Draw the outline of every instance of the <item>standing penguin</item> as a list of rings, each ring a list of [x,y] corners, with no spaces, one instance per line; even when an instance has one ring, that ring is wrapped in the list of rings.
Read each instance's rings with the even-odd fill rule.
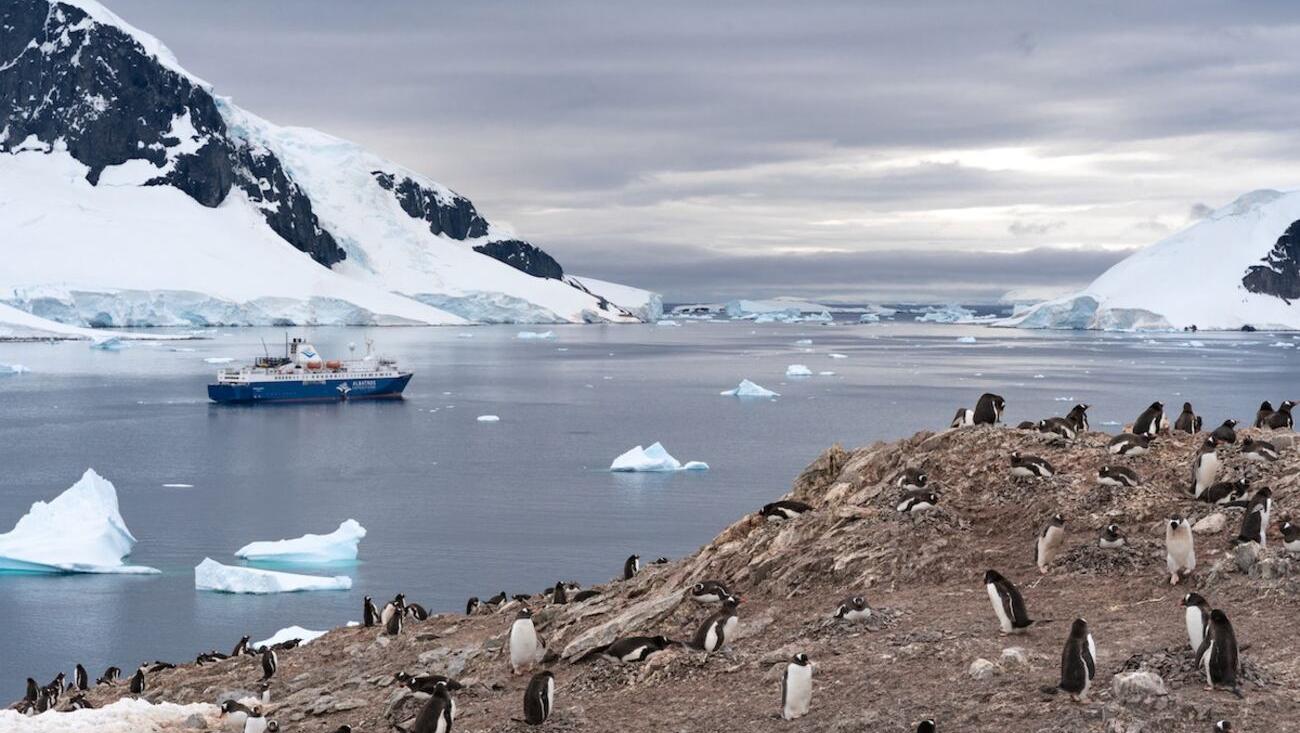
[[[1086,620],[1078,618],[1073,623],[1062,654],[1060,689],[1069,693],[1079,702],[1087,702],[1087,697],[1091,682],[1095,675],[1095,645]]]
[[[626,559],[623,569],[623,576],[624,580],[629,580],[639,572],[640,568],[640,556],[635,553]]]
[[[1266,427],[1275,430],[1292,430],[1294,427],[1292,412],[1295,402],[1287,400],[1280,404],[1277,410],[1269,416],[1266,422]]]
[[[1267,427],[1268,420],[1274,412],[1272,405],[1268,400],[1264,400],[1261,404],[1257,412],[1253,427],[1258,428],[1262,428]]]
[[[698,629],[690,645],[693,648],[709,653],[717,651],[725,645],[729,637],[730,632],[734,630],[738,623],[737,609],[740,599],[732,595],[724,601],[723,608],[708,618]]]
[[[134,695],[143,695],[147,688],[147,684],[145,668],[141,665],[131,679],[129,689],[130,693]]]
[[[979,399],[976,405],[972,419],[974,425],[994,425],[1000,422],[1006,404],[1004,398],[998,395],[990,393],[984,393]]]
[[[1192,592],[1185,595],[1182,600],[1182,605],[1184,609],[1185,623],[1190,647],[1194,653],[1198,651],[1205,637],[1211,611],[1210,607],[1206,599],[1196,593]]]
[[[542,659],[544,652],[544,647],[537,633],[532,619],[533,613],[531,609],[523,606],[518,613],[511,627],[509,638],[510,663],[513,673],[517,675]]]
[[[395,729],[404,733],[451,733],[454,721],[456,706],[447,686],[444,684],[435,686],[432,694],[419,713],[413,726],[409,731],[401,726],[393,725]]]
[[[1202,424],[1201,418],[1196,415],[1190,402],[1185,402],[1182,411],[1176,420],[1174,426],[1175,432],[1183,432],[1189,434],[1194,434],[1200,431]]]
[[[1116,549],[1121,548],[1125,545],[1126,541],[1118,525],[1112,523],[1103,528],[1099,538],[1099,547],[1106,549]]]
[[[1163,403],[1156,401],[1140,414],[1133,424],[1132,433],[1149,437],[1157,435],[1166,419],[1164,413]]]
[[[1054,561],[1058,554],[1064,538],[1064,525],[1065,521],[1062,515],[1058,513],[1053,516],[1040,532],[1035,546],[1035,561],[1041,574],[1048,573],[1048,566]]]
[[[401,634],[403,626],[404,613],[391,613],[384,622],[384,635],[391,636],[396,636]]]
[[[1204,491],[1212,486],[1217,480],[1221,464],[1217,454],[1217,439],[1212,435],[1206,438],[1199,449],[1193,463],[1192,472],[1192,492],[1194,497],[1199,498]]]
[[[1238,697],[1243,696],[1237,685],[1237,676],[1239,669],[1238,645],[1232,625],[1222,610],[1215,609],[1210,612],[1210,622],[1204,639],[1197,653],[1197,666],[1203,669],[1206,676],[1207,690],[1213,690],[1216,686],[1229,688]]]
[[[1175,585],[1195,569],[1196,561],[1193,538],[1189,521],[1185,518],[1175,517],[1167,521],[1166,528],[1166,552],[1167,568],[1170,574],[1170,584]]]
[[[465,615],[473,615],[478,611],[481,605],[479,598],[474,595],[467,600]]]
[[[263,673],[262,681],[269,680],[275,673],[278,667],[278,658],[273,648],[266,648],[263,652],[261,658],[261,665]]]
[[[524,694],[524,721],[530,725],[539,725],[547,720],[552,712],[555,693],[554,675],[549,671],[542,671],[532,677]]]
[[[230,657],[239,657],[251,653],[249,649],[249,644],[250,636],[244,634],[231,652]]]
[[[368,595],[363,598],[363,621],[364,627],[369,628],[373,627],[379,624],[380,615],[371,597]]]
[[[85,667],[79,663],[75,665],[72,685],[74,689],[81,691],[85,691],[89,689],[88,674]]]
[[[1272,503],[1270,488],[1265,487],[1258,490],[1248,503],[1239,535],[1233,544],[1240,544],[1248,542],[1257,542],[1262,547],[1266,547],[1266,539]]]
[[[1089,428],[1089,423],[1087,413],[1090,405],[1082,403],[1075,405],[1066,416],[1065,418],[1073,427],[1076,433],[1088,432]]]
[[[566,587],[564,581],[557,581],[552,589],[552,603],[559,605],[560,604],[566,604],[568,601]]]
[[[1236,436],[1235,427],[1239,424],[1237,420],[1227,419],[1211,433],[1219,444],[1236,444]]]
[[[1034,623],[1045,623],[1045,621],[1037,621],[1029,618],[1023,598],[1017,587],[995,570],[986,570],[984,578],[986,589],[1003,634],[1025,633]]]
[[[383,609],[380,618],[382,624],[387,625],[393,615],[405,615],[405,596],[401,593],[397,593],[393,600],[387,603]]]
[[[950,428],[970,427],[974,425],[974,410],[962,407],[958,409],[950,424]]]
[[[782,677],[782,717],[786,720],[792,720],[806,715],[810,707],[812,691],[811,683],[812,667],[807,654],[797,653],[788,664]]]

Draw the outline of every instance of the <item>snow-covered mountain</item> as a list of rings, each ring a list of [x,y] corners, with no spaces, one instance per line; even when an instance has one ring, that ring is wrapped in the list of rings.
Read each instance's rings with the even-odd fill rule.
[[[1300,191],[1286,192],[1263,190],[1246,194],[1183,231],[1139,251],[1111,267],[1081,292],[1041,303],[999,324],[1029,328],[1128,330],[1198,329],[1237,330],[1247,326],[1262,330],[1300,329],[1300,238]]]
[[[0,262],[0,302],[51,320],[83,326],[347,324],[452,324],[470,322],[627,322],[657,318],[661,303],[654,293],[570,275],[552,256],[483,217],[468,199],[419,174],[316,130],[276,126],[215,95],[211,85],[185,71],[158,40],[130,26],[94,0],[7,0],[0,4]]]

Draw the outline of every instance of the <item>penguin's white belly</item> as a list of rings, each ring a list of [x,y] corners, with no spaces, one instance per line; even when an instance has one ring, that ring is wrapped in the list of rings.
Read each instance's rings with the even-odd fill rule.
[[[224,718],[223,729],[233,731],[243,731],[248,718],[247,713],[237,711],[229,714]]]
[[[1198,468],[1197,473],[1196,492],[1197,496],[1206,489],[1213,485],[1218,475],[1219,467],[1219,463],[1218,459],[1209,455],[1206,459],[1202,460]]]
[[[870,608],[861,610],[853,609],[847,610],[842,617],[845,620],[853,622],[867,620],[871,614]]]
[[[1026,478],[1034,478],[1037,474],[1030,468],[1023,466],[1016,466],[1011,469],[1010,473],[1014,476]]]
[[[734,638],[735,631],[738,625],[738,616],[732,615],[727,618],[723,628],[724,640],[729,640]]]
[[[1189,572],[1195,568],[1195,555],[1193,550],[1190,546],[1182,547],[1174,545],[1167,550],[1167,567],[1170,573],[1176,573],[1182,571],[1187,571]]]
[[[1283,545],[1285,549],[1292,553],[1300,553],[1300,539],[1295,539],[1297,540],[1284,541]]]
[[[1009,634],[1012,630],[1012,621],[1007,615],[1000,596],[994,584],[988,583],[986,587],[988,595],[991,601],[1003,632]]]
[[[812,673],[810,665],[789,664],[787,668],[783,718],[788,720],[800,717],[808,713],[811,701],[811,679]]]
[[[704,640],[704,651],[709,652],[716,651],[718,648],[718,642],[717,625],[712,623],[706,632]]]
[[[263,733],[267,728],[268,720],[264,717],[248,717],[244,726],[244,733]]]
[[[1203,639],[1203,630],[1201,620],[1201,612],[1199,608],[1193,607],[1188,607],[1185,613],[1185,622],[1190,646],[1194,652],[1198,650]]]
[[[1212,685],[1213,683],[1211,672],[1211,662],[1214,652],[1214,643],[1211,642],[1205,652],[1201,660],[1201,663],[1204,669],[1206,678],[1206,685]]]
[[[635,648],[631,651],[623,655],[620,659],[620,661],[627,662],[639,661],[641,655],[647,647],[643,645]]]
[[[1107,540],[1109,539],[1102,538],[1099,542],[1101,548],[1106,549],[1114,549],[1122,547],[1124,543],[1124,539]]]
[[[510,636],[510,654],[512,667],[519,669],[530,665],[537,661],[538,651],[538,642],[534,625],[529,619],[521,619],[514,622]]]
[[[396,606],[390,603],[391,604],[386,605],[381,613],[381,625],[385,626],[396,611]]]

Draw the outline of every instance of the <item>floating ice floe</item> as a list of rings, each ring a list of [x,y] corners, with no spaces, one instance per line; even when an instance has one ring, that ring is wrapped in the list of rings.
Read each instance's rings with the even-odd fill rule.
[[[839,353],[829,353],[827,357],[834,359],[844,359],[848,358],[847,355]]]
[[[31,371],[29,368],[21,364],[8,364],[0,363],[0,375],[17,374],[27,373]]]
[[[326,634],[328,631],[318,631],[306,629],[296,625],[281,629],[270,637],[252,644],[252,648],[270,647],[276,644],[297,639],[300,646],[305,645]]]
[[[494,423],[500,421],[500,417],[496,415],[481,415],[476,418],[478,422],[489,423]]]
[[[779,393],[766,389],[747,379],[743,379],[737,387],[730,390],[723,391],[719,394],[723,396],[748,397],[774,397],[779,396]]]
[[[121,337],[115,336],[99,338],[92,340],[90,348],[95,350],[110,351],[117,351],[125,349],[129,346]]]
[[[264,594],[306,591],[351,590],[352,582],[348,576],[326,577],[279,572],[236,566],[224,565],[206,557],[195,569],[195,588],[200,590],[242,594]]]
[[[1187,347],[1196,348],[1201,348],[1205,346],[1203,342],[1196,340],[1191,340],[1186,343]]]
[[[462,339],[470,339],[474,338],[474,333],[463,332],[457,334],[457,338]]]
[[[247,560],[255,561],[312,564],[352,561],[358,558],[358,544],[366,535],[366,529],[354,519],[348,519],[340,524],[338,528],[329,534],[309,534],[293,539],[253,542],[236,551],[235,556]]]
[[[806,365],[798,364],[792,364],[787,367],[785,374],[788,377],[805,377],[812,376],[812,372]]]
[[[800,339],[795,341],[795,345],[804,346],[810,346],[814,343],[812,339]]]
[[[196,703],[181,705],[165,702],[155,705],[146,700],[124,697],[98,708],[79,709],[66,712],[48,712],[33,716],[25,716],[13,710],[0,710],[0,730],[16,733],[140,733],[144,731],[170,731],[191,728],[191,719],[203,721],[203,728],[219,725],[220,708],[207,703]]]
[[[820,376],[835,376],[837,372],[831,371],[819,371],[818,374]]]
[[[543,332],[525,331],[521,331],[517,333],[517,338],[525,340],[554,339],[555,335],[553,331],[548,330]]]
[[[864,313],[859,316],[858,323],[876,323],[880,321],[880,316],[874,313]]]
[[[160,571],[150,567],[124,565],[122,559],[130,555],[136,541],[120,515],[116,491],[112,483],[100,476],[92,469],[88,469],[79,481],[49,502],[35,502],[27,514],[20,518],[11,531],[0,535],[0,573],[97,573],[154,574]]]
[[[700,461],[691,461],[683,464],[668,453],[658,441],[647,448],[638,445],[619,456],[612,462],[609,471],[614,472],[668,472],[684,470],[708,470],[708,465]]]
[[[665,327],[680,327],[680,323],[674,320],[668,319],[661,319],[663,320],[656,321],[655,325]]]
[[[204,362],[210,364],[227,364],[233,362],[235,358],[229,357],[208,357],[203,359]]]
[[[193,484],[183,483],[165,483],[161,485],[165,488],[193,488]]]
[[[958,323],[972,319],[976,316],[973,311],[956,304],[950,304],[945,306],[930,309],[922,315],[916,317],[916,321],[936,323]]]
[[[966,344],[970,344],[977,343],[976,337],[970,336],[964,336],[956,339],[956,343]]]

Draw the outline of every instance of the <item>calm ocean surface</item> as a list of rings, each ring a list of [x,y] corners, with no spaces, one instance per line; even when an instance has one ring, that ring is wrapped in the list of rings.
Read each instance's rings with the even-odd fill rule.
[[[955,411],[987,390],[1007,396],[1009,422],[1063,413],[1078,400],[1090,403],[1093,429],[1113,431],[1156,398],[1173,408],[1190,399],[1211,426],[1230,416],[1249,421],[1261,399],[1297,398],[1299,359],[1290,333],[1126,335],[1034,332],[910,323],[833,325],[682,322],[682,326],[551,327],[555,340],[517,340],[518,327],[299,330],[328,358],[347,356],[346,344],[369,337],[416,374],[403,401],[245,407],[209,405],[204,390],[215,369],[204,357],[248,358],[284,341],[282,329],[214,329],[206,340],[140,345],[118,352],[93,351],[85,344],[0,344],[0,363],[24,363],[32,373],[0,377],[0,532],[7,531],[34,501],[52,499],[91,466],[116,485],[124,519],[139,541],[130,562],[160,568],[162,576],[0,576],[0,702],[20,698],[27,675],[44,682],[80,661],[96,676],[110,663],[128,669],[145,660],[187,661],[209,647],[227,651],[243,633],[261,639],[290,624],[322,629],[359,619],[362,594],[384,599],[399,591],[437,611],[461,610],[467,596],[538,591],[561,578],[591,584],[616,576],[627,554],[677,557],[691,552],[737,518],[784,493],[799,470],[837,440],[851,447],[945,425]],[[368,528],[358,564],[326,572],[352,575],[353,591],[241,597],[193,590],[193,567],[206,556],[234,565],[233,551],[248,542],[330,531],[350,516]],[[680,460],[704,460],[712,470],[671,475],[616,475],[605,471],[612,459],[630,447],[659,440]],[[774,401],[746,401],[718,396],[746,377],[783,395]],[[784,369],[796,363],[836,375],[787,380]],[[498,423],[476,422],[484,414],[500,415]]]

